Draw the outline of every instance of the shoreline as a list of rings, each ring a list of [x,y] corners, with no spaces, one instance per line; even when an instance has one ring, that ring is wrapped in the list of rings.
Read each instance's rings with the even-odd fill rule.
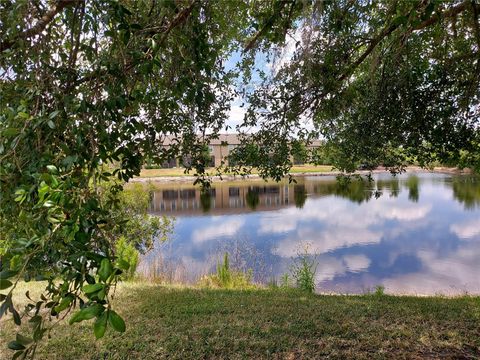
[[[130,179],[129,183],[147,183],[151,182],[160,183],[174,183],[181,182],[186,183],[195,181],[197,177],[189,175],[185,175],[183,176],[164,176],[144,177],[140,176]],[[436,167],[432,169],[427,169],[417,166],[407,166],[404,173],[433,173],[455,175],[467,175],[473,173],[469,170],[461,170],[457,168],[441,167]],[[254,181],[263,180],[263,178],[257,174],[252,174],[244,176],[237,175],[211,176],[210,179],[213,183],[218,183],[232,181]],[[291,173],[290,176],[300,178],[309,176],[316,177],[338,176],[346,173],[339,171],[328,171],[324,172],[299,172]],[[376,169],[371,171],[365,170],[359,170],[353,173],[360,175],[389,173],[389,171],[385,169]]]

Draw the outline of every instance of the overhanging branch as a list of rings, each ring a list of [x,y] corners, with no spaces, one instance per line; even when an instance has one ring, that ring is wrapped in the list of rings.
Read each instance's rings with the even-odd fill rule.
[[[18,34],[12,39],[5,39],[0,42],[0,52],[2,52],[13,47],[18,40],[27,39],[35,36],[41,33],[47,26],[55,17],[59,13],[66,7],[72,5],[77,2],[85,0],[61,0],[56,3],[55,7],[50,9],[37,21],[35,25],[28,29]]]
[[[194,7],[198,0],[193,0],[188,6],[181,11],[175,16],[167,27],[163,29],[159,28],[155,29],[149,29],[149,35],[155,34],[163,34],[159,42],[160,46],[163,42],[168,36],[169,33],[176,27],[180,25],[186,21],[190,15]],[[75,82],[75,87],[81,84],[98,78],[106,73],[104,70],[94,70],[93,72],[80,78]],[[134,66],[134,64],[130,62],[125,67],[125,71],[131,70]]]
[[[347,71],[342,74],[338,79],[338,81],[342,81],[349,77],[358,66],[362,63],[381,41],[395,31],[400,25],[394,23],[389,26],[383,29],[381,33],[374,38],[370,43],[366,50],[360,55],[358,59],[354,61]],[[458,5],[451,8],[441,13],[434,14],[433,16],[417,25],[412,28],[413,31],[417,31],[425,28],[434,24],[438,22],[442,19],[456,16],[465,10],[466,10],[471,0],[465,0]]]

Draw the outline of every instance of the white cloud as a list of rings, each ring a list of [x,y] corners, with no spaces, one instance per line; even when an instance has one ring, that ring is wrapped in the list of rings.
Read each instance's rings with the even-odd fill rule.
[[[332,228],[327,229],[320,232],[314,228],[301,228],[294,236],[286,238],[278,243],[278,246],[275,250],[275,254],[282,257],[294,257],[308,244],[309,253],[316,254],[323,254],[341,248],[346,248],[358,245],[367,245],[381,242],[382,233],[366,229]]]
[[[397,276],[393,278],[385,279],[381,282],[386,287],[387,291],[399,294],[431,295],[438,294],[450,295],[459,294],[467,290],[471,293],[480,294],[480,267],[478,261],[480,257],[480,247],[474,246],[475,242],[469,245],[461,248],[447,256],[442,255],[440,251],[425,250],[417,252],[417,256],[421,260],[423,267],[419,272]]]
[[[229,116],[226,122],[226,125],[230,126],[230,128],[227,132],[234,132],[236,127],[237,126],[243,123],[244,116],[246,112],[245,108],[243,108],[238,105],[232,105],[231,107]]]
[[[412,221],[421,219],[425,217],[430,211],[432,207],[430,204],[422,206],[417,206],[393,207],[386,209],[379,215],[387,219],[393,219],[401,221]]]
[[[370,265],[371,261],[368,257],[362,254],[359,254],[355,255],[347,255],[343,257],[343,259],[349,271],[354,272],[358,272],[366,270]]]
[[[319,254],[325,253],[340,248],[379,243],[392,228],[379,230],[387,220],[395,220],[402,223],[409,222],[410,227],[420,223],[428,215],[432,208],[431,204],[421,204],[398,203],[397,199],[383,198],[357,206],[346,200],[330,197],[309,199],[302,210],[292,207],[278,211],[275,215],[264,215],[260,220],[259,234],[276,234],[287,233],[287,237],[279,242],[275,254],[284,257],[295,256],[304,243],[311,244],[310,251]],[[405,229],[405,225],[398,228]]]
[[[368,269],[370,262],[369,258],[362,254],[357,254],[353,255],[347,255],[342,258],[338,259],[334,257],[330,256],[321,256],[317,258],[318,264],[317,271],[315,277],[315,282],[320,283],[326,281],[333,280],[335,277],[343,275],[349,271],[354,272],[359,272]]]
[[[457,235],[460,238],[465,239],[469,239],[473,238],[478,235],[480,235],[480,219],[477,219],[468,221],[462,223],[452,224],[450,227],[450,231]]]
[[[295,230],[297,227],[297,219],[286,217],[271,216],[265,215],[267,216],[262,217],[258,231],[259,234],[271,234],[286,233]]]
[[[344,263],[340,260],[333,257],[329,257],[321,257],[319,260],[316,274],[315,275],[315,280],[317,284],[326,281],[334,279],[337,276],[344,274],[346,271],[346,267]]]
[[[207,241],[212,240],[219,237],[226,236],[231,236],[236,234],[244,224],[245,220],[241,218],[237,218],[235,219],[227,220],[221,223],[210,226],[203,228],[194,230],[191,237],[193,242],[198,244]]]

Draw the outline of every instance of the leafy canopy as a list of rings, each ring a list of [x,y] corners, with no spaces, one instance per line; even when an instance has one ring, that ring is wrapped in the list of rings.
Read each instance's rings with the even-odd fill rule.
[[[200,182],[207,183],[205,144],[225,129],[231,102],[238,95],[248,104],[244,122],[235,129],[243,134],[244,144],[236,150],[231,171],[244,172],[252,165],[258,167],[262,176],[278,179],[288,173],[292,158],[307,157],[303,143],[322,135],[335,166],[351,172],[358,163],[384,164],[398,171],[409,158],[426,165],[435,160],[479,168],[480,5],[473,1],[354,1],[256,0],[252,1],[164,0],[8,0],[0,2],[0,212],[1,298],[0,315],[11,313],[16,324],[28,318],[33,330],[31,338],[20,335],[10,345],[18,356],[33,355],[37,343],[49,328],[43,316],[54,317],[80,306],[70,322],[94,319],[94,334],[101,338],[108,327],[124,332],[125,324],[109,305],[112,289],[123,272],[129,272],[130,264],[116,255],[115,242],[122,236],[151,238],[149,220],[118,209],[124,182],[138,175],[145,158],[160,163],[173,157],[187,157]],[[49,280],[41,301],[34,301],[20,314],[12,300],[12,291],[18,278]],[[269,59],[278,59],[269,72],[254,66],[258,54],[266,54]],[[225,67],[233,53],[241,59],[233,70]],[[175,141],[170,147],[163,146],[166,135],[174,135]],[[128,232],[123,227],[129,222],[133,225]]]

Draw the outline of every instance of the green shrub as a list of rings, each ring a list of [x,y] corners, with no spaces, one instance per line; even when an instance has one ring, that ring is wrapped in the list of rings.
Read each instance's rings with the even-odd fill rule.
[[[127,262],[129,265],[129,269],[122,274],[122,278],[126,280],[131,279],[134,277],[138,265],[139,259],[139,253],[133,244],[129,243],[123,236],[118,239],[115,245],[115,251],[117,258]]]
[[[280,288],[283,289],[288,289],[293,287],[292,280],[289,274],[287,273],[286,273],[282,275],[280,279]]]
[[[230,268],[229,262],[228,253],[225,253],[224,258],[223,264],[219,263],[217,266],[217,270],[216,274],[211,274],[202,276],[198,283],[200,287],[212,288],[235,289],[251,289],[256,288],[252,281],[252,271],[248,270],[247,272],[237,271]]]
[[[231,282],[232,278],[232,273],[230,269],[229,264],[228,254],[227,251],[224,255],[224,260],[223,264],[217,264],[217,275],[220,282],[223,286],[224,287],[228,287]]]
[[[315,290],[315,276],[317,268],[317,264],[315,260],[311,259],[307,252],[301,254],[294,263],[291,270],[292,275],[296,283],[296,287],[301,290],[312,294]],[[288,281],[288,278],[285,279]]]
[[[377,285],[375,288],[375,290],[374,295],[379,296],[384,296],[385,294],[385,287],[382,285]]]

